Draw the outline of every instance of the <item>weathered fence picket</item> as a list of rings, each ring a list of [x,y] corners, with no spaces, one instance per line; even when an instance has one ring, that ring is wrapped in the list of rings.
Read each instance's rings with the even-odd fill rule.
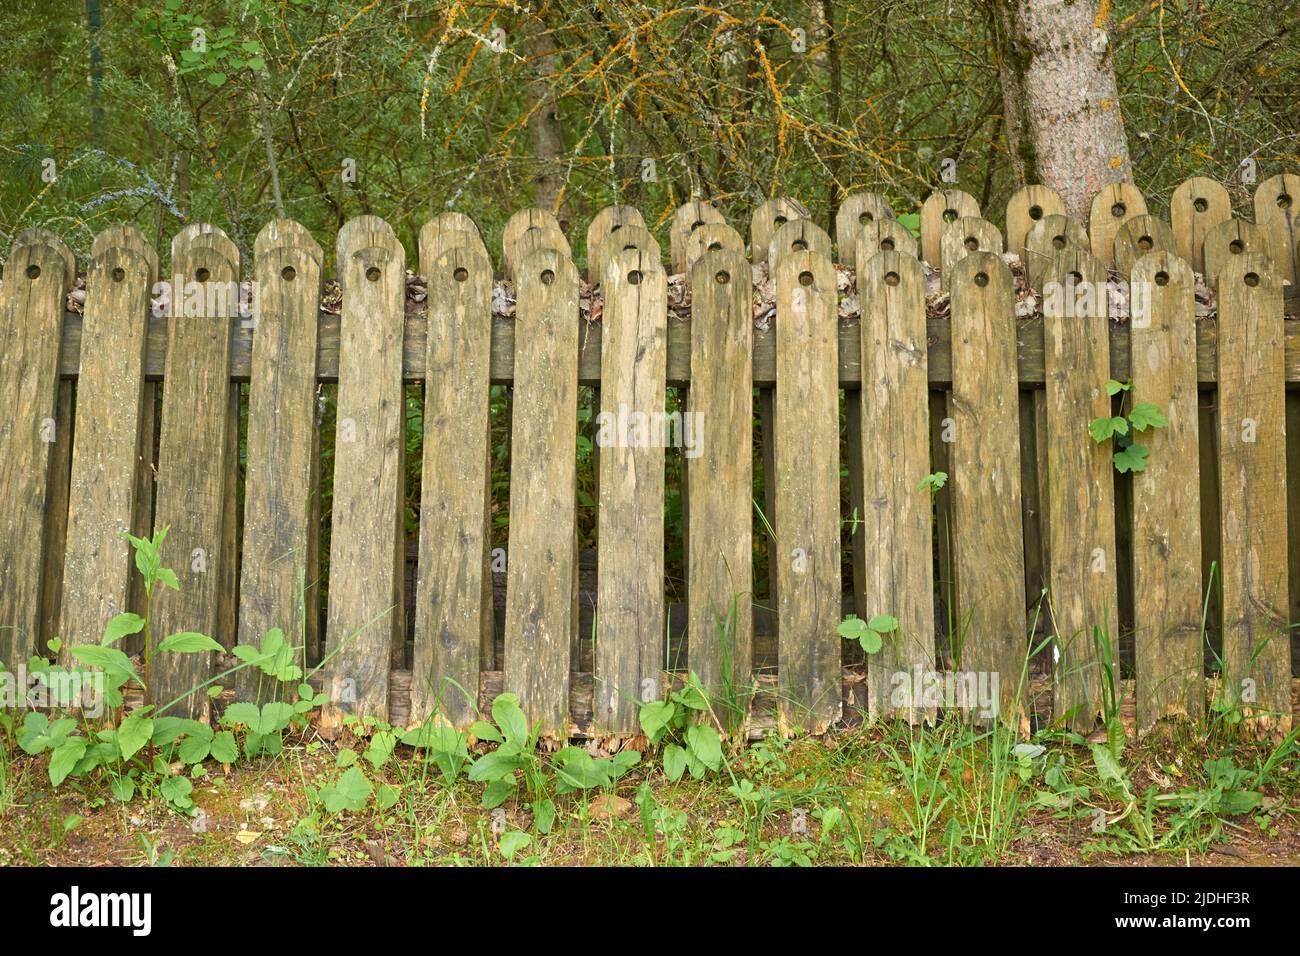
[[[273,221],[256,239],[250,265],[258,310],[249,320],[233,309],[241,255],[219,229],[190,225],[177,236],[165,269],[141,232],[117,226],[94,240],[80,315],[72,253],[42,229],[15,240],[0,289],[0,396],[11,412],[0,428],[0,657],[12,670],[58,633],[66,646],[97,642],[114,614],[145,609],[123,530],[145,535],[168,525],[163,554],[181,589],[156,588],[152,641],[187,630],[250,646],[280,628],[301,664],[321,664],[330,698],[320,730],[335,734],[347,713],[466,727],[505,689],[550,736],[636,736],[639,707],[698,672],[727,726],[821,731],[844,717],[931,719],[939,707],[1026,730],[1031,714],[1086,732],[1118,710],[1146,731],[1162,718],[1203,715],[1211,690],[1242,710],[1252,730],[1276,734],[1293,724],[1291,622],[1300,594],[1300,391],[1300,300],[1294,294],[1296,176],[1261,181],[1250,221],[1234,219],[1227,190],[1194,178],[1174,191],[1166,225],[1132,186],[1106,187],[1093,201],[1088,230],[1043,186],[1019,190],[996,226],[962,190],[937,189],[923,206],[918,239],[879,194],[850,193],[835,216],[835,243],[797,200],[777,197],[752,211],[749,260],[740,234],[706,201],[684,203],[668,223],[670,271],[640,210],[609,206],[588,225],[585,285],[553,213],[529,208],[511,216],[502,239],[507,285],[497,286],[478,226],[461,212],[439,212],[419,232],[420,285],[408,286],[405,250],[382,219],[362,216],[338,232],[339,312],[322,300],[324,253],[300,225]],[[287,693],[256,666],[220,678],[215,654],[150,655],[148,702],[205,719],[214,678],[225,702]],[[597,516],[592,626],[578,629],[578,387],[591,388],[596,440],[589,474]],[[504,615],[493,613],[494,438],[492,385],[506,385],[509,500]],[[1131,435],[1147,452],[1142,470],[1118,477],[1115,440],[1094,442],[1088,423],[1143,404],[1155,405],[1168,424]],[[880,652],[866,657],[835,633],[844,608],[840,540],[851,550],[852,605],[862,617],[898,617]],[[669,454],[683,460],[681,563],[665,531]],[[404,495],[413,394],[423,392],[419,497]],[[755,597],[753,530],[766,537],[769,598]],[[321,440],[319,390],[337,380],[335,433]],[[1028,661],[1034,621],[1057,646]],[[955,695],[933,696],[935,670],[953,670]],[[322,520],[321,463],[333,455],[333,483]],[[764,492],[755,507],[756,421]],[[849,500],[840,503],[841,420]],[[237,430],[246,388],[247,445]],[[139,634],[118,645],[138,654]]]

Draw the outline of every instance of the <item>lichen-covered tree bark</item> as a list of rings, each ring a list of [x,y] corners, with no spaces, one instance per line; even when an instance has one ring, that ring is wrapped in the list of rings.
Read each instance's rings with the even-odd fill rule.
[[[1062,197],[1069,215],[1086,222],[1091,198],[1107,183],[1132,180],[1132,171],[1107,34],[1109,0],[1093,0],[993,0],[999,68],[1013,167],[1020,182],[1048,185]]]

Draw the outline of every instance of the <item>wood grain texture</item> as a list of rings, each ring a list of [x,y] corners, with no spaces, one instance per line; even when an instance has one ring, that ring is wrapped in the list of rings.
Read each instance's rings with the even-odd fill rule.
[[[1132,438],[1149,449],[1146,470],[1132,475],[1132,551],[1136,661],[1136,713],[1140,731],[1164,717],[1177,715],[1200,719],[1204,697],[1201,625],[1202,602],[1201,560],[1198,401],[1196,377],[1194,276],[1190,267],[1171,250],[1163,250],[1141,257],[1132,268],[1130,287],[1148,301],[1145,308],[1136,310],[1130,321],[1135,360],[1131,370],[1132,402],[1152,402],[1166,415],[1169,427],[1136,433]]]
[[[1059,195],[1051,188],[1039,185],[1027,185],[1016,191],[1007,203],[1005,223],[1006,250],[1024,259],[1025,242],[1029,231],[1037,222],[1050,215],[1066,215],[1065,206]]]
[[[156,589],[150,640],[154,646],[171,633],[194,630],[218,640],[219,606],[221,599],[229,438],[231,337],[238,321],[212,292],[239,281],[239,251],[220,229],[198,223],[184,229],[173,239],[169,331],[160,432],[155,529],[169,528],[162,552],[162,563],[175,571],[180,590]],[[185,694],[171,712],[203,721],[209,712],[206,692],[190,693],[211,675],[209,654],[169,654],[154,658],[145,678],[151,692],[150,701],[160,707]]]
[[[900,716],[913,723],[932,717],[933,709],[917,699],[916,674],[935,670],[935,636],[930,492],[919,485],[930,472],[928,384],[923,270],[918,260],[898,252],[880,252],[866,261],[860,246],[858,268],[859,294],[866,319],[860,325],[864,380],[859,393],[863,448],[864,499],[860,504],[867,580],[864,600],[868,617],[884,613],[898,618],[899,631],[886,636],[884,647],[869,662],[870,711],[873,718]]]
[[[510,532],[505,633],[505,689],[517,694],[530,723],[540,721],[544,735],[562,736],[567,725],[568,679],[575,624],[573,613],[576,548],[575,536],[578,315],[578,275],[571,261],[557,249],[542,249],[527,257],[520,265],[513,423],[511,445]]]
[[[151,291],[158,278],[158,259],[142,234],[132,228],[133,236],[123,236],[120,244],[97,243],[89,269],[83,326],[83,348],[77,386],[78,426],[74,438],[61,618],[58,632],[67,645],[99,643],[109,619],[128,610],[131,577],[135,572],[131,545],[121,534],[132,530],[136,506],[138,453],[143,415],[144,365]]]
[[[1175,236],[1177,253],[1195,272],[1204,273],[1203,245],[1208,232],[1220,223],[1232,218],[1232,204],[1227,190],[1220,182],[1204,177],[1192,177],[1180,184],[1172,194],[1170,204],[1170,219]]]
[[[966,255],[975,251],[991,252],[1000,256],[1003,251],[1003,237],[994,224],[977,217],[962,217],[950,223],[945,223],[941,234],[940,251],[941,282],[944,289],[950,288],[947,278],[950,269]]]
[[[1111,416],[1111,401],[1104,386],[1112,376],[1106,344],[1108,334],[1106,273],[1099,260],[1076,248],[1059,253],[1044,277],[1044,325],[1046,382],[1046,454],[1048,477],[1049,598],[1051,613],[1049,620],[1059,653],[1056,667],[1054,716],[1076,730],[1090,729],[1102,711],[1103,656],[1097,642],[1109,642],[1111,660],[1118,669],[1117,554],[1115,540],[1114,480],[1110,444],[1094,443],[1087,428],[1091,419]],[[1101,629],[1095,642],[1094,629]]]
[[[428,377],[425,385],[424,430],[411,721],[422,724],[434,714],[463,730],[477,717],[473,695],[485,654],[491,657],[493,617],[490,566],[490,354],[492,271],[483,243],[477,242],[438,251],[421,247],[421,271],[429,281]]]
[[[1088,230],[1093,256],[1099,260],[1106,269],[1114,266],[1114,240],[1120,228],[1130,219],[1147,214],[1146,200],[1132,183],[1120,182],[1106,185],[1093,198],[1089,215]]]
[[[326,651],[334,655],[328,667],[330,700],[319,720],[324,735],[337,733],[346,714],[388,719],[388,667],[394,642],[404,642],[403,575],[398,571],[405,552],[403,523],[405,428],[402,377],[402,338],[405,291],[405,251],[388,224],[375,216],[361,216],[347,222],[338,234],[335,253],[342,289],[339,379],[337,401]]]
[[[920,249],[916,237],[900,221],[879,219],[859,228],[856,238],[856,244],[853,248],[851,262],[858,263],[865,252],[867,259],[879,251],[895,251],[915,257]]]
[[[1052,214],[1046,216],[1030,228],[1025,240],[1024,261],[1028,283],[1034,290],[1041,290],[1043,275],[1052,263],[1057,253],[1067,250],[1087,251],[1089,247],[1088,235],[1083,226],[1075,220],[1063,215]]]
[[[1114,241],[1113,268],[1124,276],[1128,276],[1137,260],[1152,252],[1168,252],[1177,255],[1177,243],[1171,227],[1166,223],[1151,215],[1142,215],[1130,219],[1118,230]]]
[[[602,417],[596,437],[599,445],[598,560],[594,719],[607,733],[627,735],[639,733],[638,702],[660,699],[660,675],[665,661],[664,544],[664,465],[667,423],[660,427],[665,406],[667,339],[667,279],[658,256],[634,249],[617,251],[607,262],[603,278],[605,335],[602,340]],[[673,432],[683,435],[679,422]]]
[[[752,318],[750,266],[742,257],[726,250],[707,253],[691,268],[690,283],[695,317],[691,331],[691,380],[687,411],[700,426],[700,456],[686,460],[691,511],[687,545],[688,630],[688,666],[699,675],[718,705],[724,700],[747,701],[752,679],[753,646],[750,607],[752,599]]]
[[[1292,724],[1289,685],[1291,658],[1288,629],[1288,569],[1285,405],[1282,379],[1281,301],[1282,279],[1268,255],[1249,251],[1233,257],[1220,274],[1217,286],[1221,343],[1219,357],[1219,482],[1221,505],[1224,688],[1248,716],[1247,725],[1257,733],[1288,733]]]
[[[1292,173],[1283,173],[1268,178],[1257,186],[1253,199],[1255,224],[1264,235],[1268,253],[1273,260],[1276,273],[1283,282],[1288,282],[1293,286],[1300,285],[1300,257],[1297,253],[1297,244],[1300,240],[1300,176]]]
[[[1220,273],[1232,265],[1234,259],[1246,253],[1254,253],[1271,256],[1267,234],[1254,224],[1243,220],[1229,219],[1212,228],[1206,236],[1203,246],[1204,270],[1203,274],[1205,283],[1213,288],[1217,283]]]
[[[434,261],[446,250],[462,245],[483,244],[481,233],[476,223],[468,216],[462,213],[453,211],[445,211],[434,216],[421,228],[418,238],[418,246],[421,256],[425,255],[425,249]]]
[[[973,196],[959,189],[935,190],[925,199],[920,212],[920,238],[921,258],[933,268],[939,268],[941,257],[941,243],[945,226],[963,217],[981,217],[980,205]]]
[[[66,293],[75,276],[75,262],[65,244],[44,230],[28,230],[16,239],[6,260],[0,314],[0,333],[6,346],[0,354],[0,399],[6,412],[0,422],[0,488],[4,497],[0,514],[0,660],[12,670],[36,652],[40,629],[48,487],[52,458],[72,437],[59,434],[57,412],[59,355]]]
[[[789,221],[776,229],[768,245],[766,260],[774,274],[779,268],[782,260],[787,256],[800,251],[809,250],[829,260],[832,253],[831,240],[824,230],[810,219],[800,219]]]
[[[841,717],[841,640],[836,631],[842,612],[839,536],[839,394],[836,368],[838,295],[828,247],[824,254],[812,248],[777,255],[777,385],[775,391],[774,454],[775,512],[769,516],[776,533],[776,544],[768,559],[778,567],[778,636],[779,728],[786,734],[802,729],[819,735]],[[786,226],[779,230],[772,246],[778,246]]]
[[[623,251],[640,251],[648,261],[661,262],[661,253],[659,243],[652,233],[644,227],[635,225],[626,225],[618,228],[602,241],[600,253],[602,273],[594,278],[598,285],[604,268],[603,264]]]
[[[520,243],[528,233],[542,232],[545,238],[540,245],[564,250],[565,255],[569,255],[569,246],[563,235],[555,215],[547,210],[536,207],[529,207],[517,211],[507,221],[502,235],[503,268],[507,278],[513,278],[515,266],[528,252],[520,247]],[[535,237],[529,248],[540,248]]]
[[[1019,393],[1015,383],[1014,284],[1009,268],[996,253],[977,251],[968,254],[952,267],[953,385],[950,401],[954,440],[949,446],[953,532],[952,545],[960,616],[957,623],[962,641],[961,670],[978,675],[997,675],[997,684],[986,684],[997,696],[989,700],[965,699],[961,704],[971,713],[988,719],[997,716],[1021,733],[1029,728],[1023,704],[1021,678],[1027,652],[1024,619],[1025,592],[1021,503]]]
[[[255,332],[250,376],[243,537],[239,596],[238,643],[259,646],[268,630],[279,628],[290,645],[305,649],[317,638],[318,622],[312,566],[319,535],[313,518],[319,448],[317,421],[316,308],[321,293],[323,252],[305,228],[289,219],[270,222],[257,237],[254,268],[259,290],[260,313]],[[239,699],[264,702],[283,690],[256,666],[237,673],[236,688]],[[297,652],[294,663],[304,667],[305,650]]]
[[[671,274],[684,274],[690,269],[687,257],[687,245],[695,230],[702,226],[710,224],[726,224],[726,219],[717,209],[705,201],[694,200],[681,205],[674,213],[670,227],[670,244]]]
[[[839,262],[850,265],[856,261],[856,244],[861,228],[880,220],[894,220],[896,216],[886,197],[880,194],[871,192],[855,192],[844,198],[837,211],[834,224],[836,249]]]
[[[766,261],[772,237],[781,226],[792,220],[808,219],[812,216],[806,206],[797,200],[787,197],[777,197],[768,200],[758,206],[754,211],[751,218],[750,237],[751,261],[755,263]]]
[[[705,223],[692,231],[686,243],[684,271],[689,271],[696,261],[707,252],[725,249],[744,255],[744,240],[736,230],[725,222]]]
[[[609,205],[600,210],[589,223],[586,235],[586,247],[587,263],[586,280],[589,285],[596,285],[602,280],[604,260],[621,246],[616,243],[606,247],[610,240],[624,238],[616,234],[625,227],[634,226],[645,230],[644,218],[638,209],[629,205]]]

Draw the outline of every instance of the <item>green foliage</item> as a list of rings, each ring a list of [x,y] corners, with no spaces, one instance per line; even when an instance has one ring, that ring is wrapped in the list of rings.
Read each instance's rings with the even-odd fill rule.
[[[723,764],[722,739],[715,727],[700,721],[711,714],[709,697],[698,676],[691,671],[684,687],[670,694],[667,700],[641,703],[638,722],[652,745],[663,745],[663,770],[670,780],[680,780],[687,771],[695,779],[703,779],[708,771],[721,771]]]
[[[1119,473],[1143,472],[1146,468],[1149,449],[1133,440],[1133,434],[1156,428],[1168,427],[1168,420],[1155,404],[1148,402],[1136,402],[1127,414],[1094,418],[1088,425],[1089,434],[1097,445],[1112,440],[1114,450],[1112,457],[1114,466]],[[1124,404],[1132,400],[1132,382],[1122,383],[1112,379],[1106,383],[1107,394],[1112,397],[1121,394],[1121,412]]]
[[[855,615],[849,614],[836,629],[840,636],[847,640],[856,640],[866,654],[874,654],[879,652],[883,645],[884,636],[899,631],[899,622],[895,617],[888,615],[875,615],[868,621],[863,621]]]

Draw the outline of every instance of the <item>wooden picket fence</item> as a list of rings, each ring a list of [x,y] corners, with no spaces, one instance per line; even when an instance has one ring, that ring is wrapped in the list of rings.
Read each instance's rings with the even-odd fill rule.
[[[657,699],[693,670],[721,702],[748,712],[751,725],[820,731],[849,716],[926,718],[953,702],[898,695],[898,675],[949,669],[998,675],[1001,715],[1024,727],[1029,621],[1051,636],[1053,714],[1074,727],[1091,728],[1104,707],[1109,661],[1119,671],[1121,618],[1131,627],[1137,722],[1144,729],[1168,714],[1196,717],[1225,692],[1267,730],[1291,725],[1291,622],[1300,608],[1300,489],[1291,384],[1300,381],[1300,331],[1294,319],[1300,178],[1282,174],[1257,187],[1253,223],[1235,218],[1223,185],[1193,178],[1172,195],[1170,224],[1153,217],[1132,185],[1106,187],[1085,224],[1069,219],[1051,190],[1028,186],[1011,199],[1000,231],[962,191],[937,190],[920,210],[920,246],[880,195],[851,194],[837,212],[833,240],[795,200],[775,198],[753,211],[748,261],[741,235],[707,202],[688,202],[668,222],[670,270],[638,210],[611,206],[590,222],[586,279],[604,303],[599,323],[580,320],[584,285],[554,217],[538,208],[517,212],[504,229],[502,267],[517,300],[514,317],[493,312],[502,289],[475,223],[449,211],[421,229],[416,272],[427,281],[427,310],[407,309],[407,251],[381,218],[354,218],[336,236],[340,313],[321,311],[324,253],[299,224],[273,221],[257,237],[251,267],[217,227],[187,226],[172,242],[170,274],[204,293],[244,279],[257,283],[256,324],[173,291],[171,317],[150,312],[161,263],[140,231],[116,226],[94,240],[80,315],[66,307],[77,265],[63,242],[40,228],[19,235],[6,261],[0,305],[0,659],[14,666],[59,634],[65,644],[97,642],[109,618],[144,602],[123,530],[170,529],[163,552],[181,587],[156,594],[153,639],[182,629],[253,644],[273,626],[328,655],[326,733],[350,711],[415,725],[435,713],[463,727],[497,691],[512,690],[548,734],[636,734],[638,701]],[[684,420],[702,422],[687,468],[685,656],[670,656],[664,558],[665,447],[633,429],[599,449],[595,617],[589,634],[578,631],[575,447],[579,385],[599,386],[600,409],[662,414],[668,389],[685,390]],[[511,386],[508,565],[503,620],[494,620],[490,563],[491,385]],[[1112,377],[1164,410],[1170,426],[1141,436],[1151,453],[1145,472],[1120,478],[1087,423],[1112,413]],[[1147,295],[1143,321],[1111,321],[1104,295],[1065,310],[1027,309],[1005,252],[1018,254],[1032,289],[1124,278]],[[424,383],[423,453],[412,622],[407,621],[404,388]],[[318,615],[321,440],[317,390],[337,382],[327,608]],[[856,613],[895,615],[901,626],[864,665],[839,635],[846,551]],[[192,655],[156,662],[151,699],[168,701],[212,676],[215,661]],[[765,646],[756,638],[752,572],[755,529],[770,536],[771,594]],[[775,281],[775,320],[755,324],[755,275]],[[755,524],[754,415],[761,419],[764,513]],[[670,275],[687,274],[689,317],[669,318]],[[1214,292],[1214,314],[1197,319],[1196,272]],[[1207,678],[1207,633],[1222,647],[1222,670]],[[206,719],[209,697],[198,693],[181,706]],[[922,484],[935,471],[951,475],[938,495]],[[247,414],[246,461],[240,464],[239,416]],[[231,694],[259,693],[242,672]],[[936,591],[956,629],[936,619]],[[841,502],[842,451],[851,499]]]

